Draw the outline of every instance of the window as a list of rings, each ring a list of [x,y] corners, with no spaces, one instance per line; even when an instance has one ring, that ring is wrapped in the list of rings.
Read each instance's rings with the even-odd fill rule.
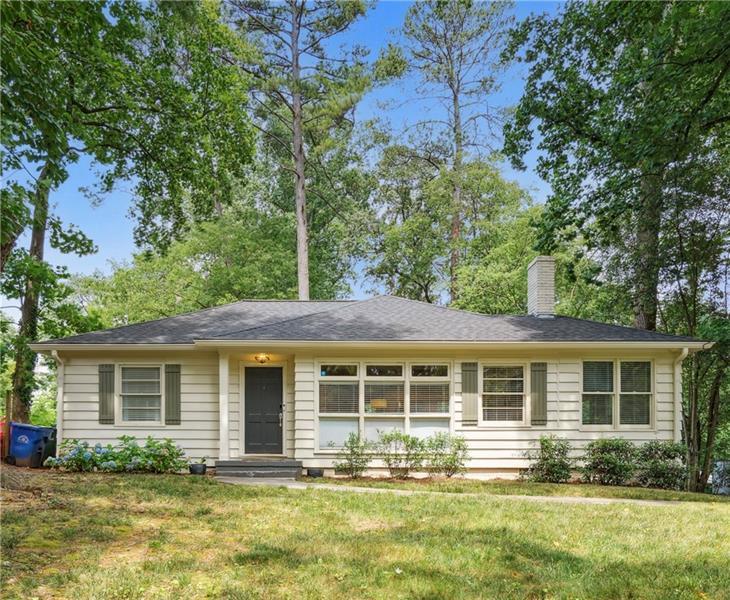
[[[410,367],[411,378],[410,389],[410,411],[416,413],[449,413],[450,385],[448,378],[449,371],[447,364],[415,364]]]
[[[358,413],[359,409],[358,405],[359,401],[359,382],[321,382],[319,392],[319,407],[320,413]]]
[[[621,425],[650,425],[651,413],[651,362],[627,361],[621,363],[619,416]]]
[[[583,368],[582,422],[585,425],[609,426],[614,428],[638,426],[646,427],[651,425],[652,384],[652,369],[650,361],[584,361]]]
[[[402,365],[366,365],[366,377],[397,377],[399,378],[403,376],[403,369]]]
[[[584,425],[613,425],[613,369],[614,365],[612,361],[585,361],[583,365],[582,421]]]
[[[365,382],[365,413],[404,413],[404,383],[385,383]]]
[[[383,361],[363,362],[342,360],[341,364],[334,360],[321,363],[316,367],[317,383],[316,447],[320,450],[329,451],[342,447],[348,435],[354,433],[375,441],[381,431],[407,431],[411,434],[422,437],[438,431],[449,432],[451,423],[450,411],[451,403],[451,365],[445,362],[430,363],[422,361],[412,363]]]
[[[483,371],[483,417],[484,421],[501,422],[522,422],[524,418],[524,366],[484,366]]]
[[[122,421],[127,422],[161,422],[161,367],[129,367],[121,366],[121,391]]]
[[[357,377],[358,373],[358,365],[343,365],[323,364],[320,368],[320,377]]]
[[[448,365],[411,365],[411,377],[448,377]]]

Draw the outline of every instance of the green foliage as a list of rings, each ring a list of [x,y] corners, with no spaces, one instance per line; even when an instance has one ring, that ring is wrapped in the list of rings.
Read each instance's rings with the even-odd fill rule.
[[[422,466],[425,456],[425,445],[423,440],[396,430],[380,432],[377,444],[377,453],[388,469],[391,477],[402,479],[407,478],[411,472],[416,471]]]
[[[334,465],[335,471],[343,473],[352,478],[361,477],[367,469],[372,458],[371,454],[373,449],[373,443],[354,433],[350,433],[347,438],[341,450],[338,451]]]
[[[428,472],[438,475],[440,474],[450,478],[466,471],[465,463],[469,458],[468,447],[465,439],[461,436],[454,436],[444,433],[439,433],[424,439],[424,454]]]
[[[52,372],[42,377],[38,383],[39,389],[35,392],[30,413],[30,423],[34,425],[43,426],[56,426],[56,411],[57,389],[55,374],[56,373]]]
[[[713,455],[714,460],[730,461],[730,421],[729,421],[717,430],[717,436],[715,441],[714,456]]]
[[[530,482],[549,483],[563,483],[570,480],[572,473],[572,461],[569,456],[571,450],[569,441],[553,435],[541,435],[536,449],[527,452],[526,457],[532,461],[530,467],[522,472],[521,476]]]
[[[636,469],[636,448],[631,441],[621,438],[603,438],[591,442],[586,446],[583,458],[583,465],[581,469],[584,481],[604,485],[623,485],[631,479]]]
[[[62,443],[59,458],[51,457],[46,460],[45,466],[70,471],[138,472],[143,473],[176,473],[188,466],[183,451],[170,439],[158,440],[148,437],[144,445],[140,445],[133,436],[120,436],[117,446],[96,444],[93,448],[88,442],[75,440],[66,440]]]
[[[636,456],[637,464],[636,478],[639,484],[645,487],[680,490],[685,487],[687,473],[684,461],[686,454],[686,447],[682,444],[669,441],[653,440],[640,446],[637,450]]]

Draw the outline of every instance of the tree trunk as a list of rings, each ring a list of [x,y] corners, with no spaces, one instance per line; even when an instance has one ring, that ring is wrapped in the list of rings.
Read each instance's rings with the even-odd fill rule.
[[[305,185],[305,159],[303,137],[303,113],[300,86],[299,41],[300,27],[300,21],[303,8],[296,2],[291,2],[291,10],[292,26],[291,30],[292,82],[293,152],[294,158],[297,256],[298,298],[302,300],[309,300],[309,279],[308,234],[307,211]]]
[[[706,487],[709,476],[712,470],[712,457],[717,429],[719,423],[720,403],[720,394],[721,388],[725,374],[725,368],[719,365],[709,391],[707,413],[707,436],[701,468],[699,470],[694,491],[704,491]]]
[[[642,192],[643,196],[637,217],[636,242],[634,264],[635,292],[634,303],[634,323],[635,327],[652,331],[656,330],[657,320],[657,295],[659,276],[659,231],[661,224],[661,209],[662,205],[661,190],[661,177],[654,175],[646,175],[642,184]]]
[[[38,327],[39,283],[31,270],[27,277],[16,341],[16,361],[12,381],[12,410],[11,419],[20,422],[28,422],[32,397],[34,373],[37,355],[27,345],[36,340]],[[43,261],[45,240],[48,216],[48,205],[50,186],[48,175],[51,161],[47,161],[40,172],[33,201],[34,205],[31,239],[29,253],[32,260],[39,264]]]
[[[459,93],[459,89],[452,85],[453,115],[453,130],[454,156],[453,165],[452,216],[450,236],[450,292],[451,302],[455,301],[458,295],[457,273],[460,259],[462,218],[463,209],[462,204],[462,179],[463,157],[463,134]]]

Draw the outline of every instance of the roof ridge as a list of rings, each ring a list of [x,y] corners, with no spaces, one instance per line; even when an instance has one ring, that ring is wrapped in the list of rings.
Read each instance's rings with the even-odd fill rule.
[[[430,307],[472,315],[483,317],[531,317],[534,315],[503,313],[482,313],[475,311],[454,307],[437,304],[415,299],[407,298],[390,294],[384,294],[377,297],[395,298],[394,299],[417,303]]]
[[[381,296],[375,296],[373,297],[361,300],[355,300],[347,301],[346,305],[338,306],[330,311],[324,310],[297,316],[281,320],[232,331],[218,334],[209,338],[194,338],[197,339],[215,339],[224,336],[252,331],[259,329],[283,324],[314,316],[347,308],[353,305],[357,305],[368,302]]]

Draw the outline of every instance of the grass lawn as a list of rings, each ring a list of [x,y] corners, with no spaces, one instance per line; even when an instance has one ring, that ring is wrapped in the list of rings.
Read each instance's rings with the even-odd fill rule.
[[[344,478],[303,478],[308,482],[364,487],[407,489],[424,491],[458,493],[480,493],[502,495],[555,496],[583,497],[695,502],[724,502],[730,504],[730,497],[715,496],[707,494],[650,489],[635,487],[589,485],[585,484],[552,484],[523,482],[514,480],[484,480],[431,478],[400,480],[364,477],[352,480]]]
[[[45,473],[34,477],[35,492],[3,492],[2,531],[2,598],[134,599],[145,598],[730,598],[730,503],[679,503],[669,506],[543,504],[495,497],[411,496],[355,494],[313,489],[299,490],[224,485],[210,479],[184,476],[65,475]]]

